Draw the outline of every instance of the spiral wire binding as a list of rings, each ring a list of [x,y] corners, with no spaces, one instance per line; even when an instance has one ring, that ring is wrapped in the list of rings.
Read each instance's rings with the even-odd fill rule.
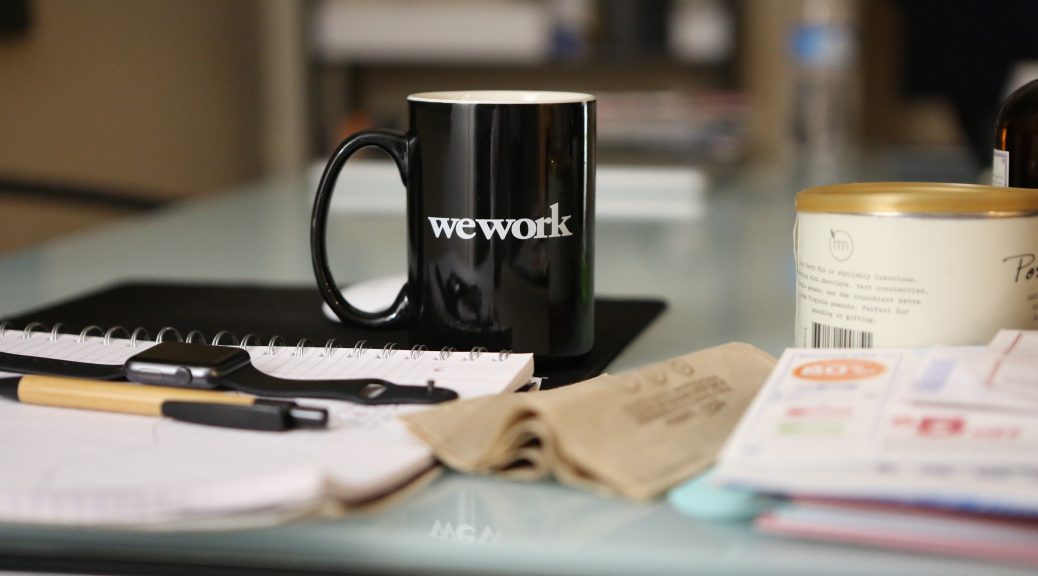
[[[298,341],[292,354],[292,356],[302,356],[306,354],[306,349],[312,347],[312,341],[308,338],[304,337]]]
[[[220,345],[221,339],[226,336],[230,338],[232,342],[231,346],[237,346],[238,344],[237,340],[231,332],[226,330],[220,330],[214,337],[211,344],[215,346]]]
[[[128,338],[130,337],[130,333],[126,329],[121,326],[114,326],[105,331],[103,343],[105,346],[109,346],[111,344],[112,336],[118,332],[122,332]]]
[[[386,344],[379,353],[377,357],[383,360],[391,358],[395,351],[396,343],[391,342]]]
[[[413,360],[420,358],[428,349],[427,346],[420,344],[412,346],[412,347],[407,358]]]
[[[275,347],[282,346],[285,344],[284,339],[277,335],[275,335],[269,340],[265,354],[269,356],[276,355]],[[242,349],[246,348],[243,341]]]
[[[92,338],[100,338],[103,346],[111,346],[117,338],[129,339],[129,347],[136,348],[146,342],[160,343],[170,341],[206,344],[206,336],[199,330],[190,330],[184,338],[175,327],[167,326],[160,329],[152,341],[146,328],[138,327],[131,331],[118,325],[105,329],[97,325],[89,325],[74,335],[76,343],[82,343]],[[278,355],[282,349],[289,348],[281,336],[275,335],[264,343],[260,337],[253,333],[246,334],[240,341],[230,330],[220,330],[208,344],[238,347],[244,350],[250,347],[265,347],[263,355]],[[41,322],[30,322],[20,329],[22,339],[31,339],[35,333],[47,334],[48,341],[56,342],[64,336],[74,336],[61,331],[67,325],[59,321],[50,327]],[[367,340],[362,339],[349,346],[339,346],[337,338],[329,338],[321,347],[320,357],[332,357],[339,349],[348,349],[347,358],[358,359],[368,351]],[[303,356],[316,347],[310,338],[301,338],[292,348],[291,356]],[[402,357],[407,360],[419,360],[431,351],[425,344],[415,344]],[[398,352],[397,343],[391,342],[384,345],[377,353],[377,359],[388,360]],[[476,361],[489,351],[486,347],[477,346],[469,350],[463,360]],[[449,359],[457,350],[453,347],[445,346],[438,351],[433,359],[440,361]],[[7,319],[0,322],[0,339],[4,338],[7,332],[15,330]],[[493,361],[504,361],[512,355],[512,350],[505,349],[498,352]]]
[[[33,332],[35,328],[46,328],[45,324],[38,322],[30,322],[23,330],[22,339],[30,339]]]
[[[364,353],[367,340],[363,339],[358,341],[357,341],[353,347],[352,352],[347,357],[354,358],[358,358]]]
[[[100,326],[95,325],[91,325],[84,328],[80,333],[77,338],[77,343],[82,343],[89,337],[91,333],[95,331],[99,332],[103,336],[104,331],[102,330]]]
[[[57,341],[60,337],[61,334],[60,329],[64,327],[64,323],[58,322],[52,327],[50,335],[50,341]],[[0,337],[2,337],[2,331],[0,331]]]
[[[156,336],[156,342],[165,342],[164,338],[166,333],[172,333],[175,337],[178,342],[183,342],[183,339],[180,334],[174,327],[166,326],[159,330]]]
[[[337,339],[333,337],[327,340],[325,344],[324,349],[322,353],[322,357],[330,357],[334,355],[336,348]]]

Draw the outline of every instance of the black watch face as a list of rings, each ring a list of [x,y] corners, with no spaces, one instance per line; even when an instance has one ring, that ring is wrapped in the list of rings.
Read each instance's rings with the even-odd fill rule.
[[[156,345],[132,357],[130,361],[153,363],[171,364],[222,371],[226,369],[232,369],[250,361],[249,353],[239,348],[226,346],[215,346],[200,344],[189,344],[177,342],[164,342]]]
[[[158,344],[130,358],[125,365],[127,379],[139,383],[175,386],[212,388],[220,384],[219,380],[227,374],[244,366],[250,364],[251,359],[247,351],[234,347],[168,342]]]

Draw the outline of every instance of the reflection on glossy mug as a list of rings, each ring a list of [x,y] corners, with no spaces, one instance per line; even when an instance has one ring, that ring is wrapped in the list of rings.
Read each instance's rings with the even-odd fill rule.
[[[409,328],[424,345],[505,349],[551,357],[578,356],[590,350],[593,339],[593,252],[595,148],[595,101],[591,95],[560,92],[505,91],[427,92],[409,96],[409,129],[406,133],[384,130],[365,131],[347,137],[331,158],[318,185],[311,225],[312,258],[319,289],[334,313],[343,321],[370,327]],[[380,147],[395,160],[407,190],[408,280],[393,303],[383,312],[364,312],[344,299],[329,269],[326,245],[327,214],[336,179],[351,153],[368,146]]]

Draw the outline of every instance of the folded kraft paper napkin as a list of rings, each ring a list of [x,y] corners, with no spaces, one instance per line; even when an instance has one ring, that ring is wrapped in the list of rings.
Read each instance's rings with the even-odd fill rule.
[[[450,468],[466,473],[499,475],[511,478],[534,480],[553,475],[566,484],[639,500],[652,498],[709,466],[776,362],[772,356],[748,344],[730,343],[614,375],[605,375],[563,388],[524,394],[497,395],[447,404],[440,407],[402,416],[413,432],[431,446],[437,457]]]

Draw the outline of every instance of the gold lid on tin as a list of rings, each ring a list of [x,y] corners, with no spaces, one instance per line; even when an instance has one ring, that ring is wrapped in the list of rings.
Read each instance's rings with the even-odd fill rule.
[[[1038,212],[1038,189],[1014,188],[967,184],[911,182],[876,182],[872,183],[850,183],[816,187],[803,190],[796,195],[795,205],[798,212],[892,214],[918,213],[923,214],[992,214],[1033,213]]]

